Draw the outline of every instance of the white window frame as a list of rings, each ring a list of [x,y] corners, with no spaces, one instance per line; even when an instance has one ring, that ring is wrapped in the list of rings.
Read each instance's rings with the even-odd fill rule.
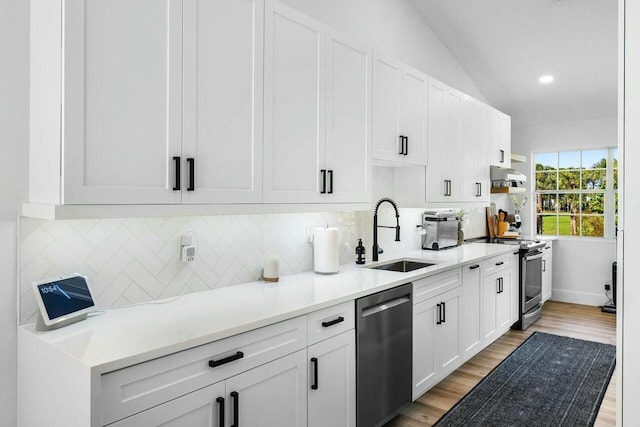
[[[583,214],[581,206],[578,215],[581,217],[587,217],[591,216],[595,217],[604,216],[604,236],[583,236],[563,235],[559,234],[559,218],[561,215],[556,208],[556,218],[557,223],[555,236],[559,238],[596,240],[597,239],[615,239],[617,232],[615,222],[615,196],[619,193],[619,189],[614,189],[614,151],[619,148],[614,146],[612,147],[595,147],[555,150],[544,150],[532,152],[531,162],[532,190],[531,196],[532,200],[530,211],[533,219],[532,224],[533,229],[537,234],[537,220],[538,214],[536,211],[538,193],[545,194],[554,194],[559,196],[565,194],[575,194],[579,195],[590,194],[604,194],[604,214]],[[536,155],[541,154],[554,154],[558,155],[557,171],[559,171],[559,157],[560,153],[573,152],[580,152],[581,162],[580,168],[585,167],[582,164],[582,152],[589,151],[596,151],[599,150],[607,150],[607,166],[605,170],[605,178],[607,185],[604,191],[600,190],[587,190],[582,188],[573,190],[542,190],[538,191],[536,187]],[[554,236],[551,234],[543,234],[547,236]],[[559,175],[556,186],[558,186]]]

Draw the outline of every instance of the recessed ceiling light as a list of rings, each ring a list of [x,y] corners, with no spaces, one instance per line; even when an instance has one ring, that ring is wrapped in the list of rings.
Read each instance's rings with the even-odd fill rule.
[[[544,75],[539,78],[539,82],[543,84],[547,84],[552,82],[554,81],[554,77],[550,75]]]

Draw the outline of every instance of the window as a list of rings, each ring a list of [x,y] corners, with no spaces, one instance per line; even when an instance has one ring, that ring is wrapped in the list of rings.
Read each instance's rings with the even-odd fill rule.
[[[615,237],[618,217],[618,165],[616,148],[597,149],[539,153],[535,153],[535,196],[536,222],[537,234],[546,235],[592,237]]]

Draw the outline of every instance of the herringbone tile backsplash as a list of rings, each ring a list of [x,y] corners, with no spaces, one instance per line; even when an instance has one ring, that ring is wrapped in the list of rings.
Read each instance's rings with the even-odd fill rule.
[[[340,264],[352,263],[357,239],[362,238],[367,250],[367,260],[371,260],[372,211],[356,212],[235,215],[51,221],[20,218],[19,267],[19,318],[21,324],[35,321],[37,308],[31,287],[32,281],[72,273],[80,273],[88,276],[99,307],[117,307],[258,280],[265,254],[276,253],[280,260],[280,275],[286,275],[313,270],[313,246],[305,241],[305,229],[328,225],[340,228]],[[402,231],[401,242],[394,242],[395,232],[381,228],[378,241],[385,251],[385,257],[420,248],[420,236],[413,231],[420,221],[422,209],[401,209],[400,218]],[[187,264],[179,259],[179,237],[188,230],[196,234],[198,251],[195,261]],[[386,206],[380,211],[380,225],[396,225],[392,209]]]
[[[20,218],[20,272],[19,287],[20,323],[34,322],[37,309],[30,284],[37,280],[75,272],[88,275],[99,307],[116,307],[258,280],[265,254],[274,253],[280,257],[280,275],[312,271],[313,246],[305,241],[305,228],[329,225],[340,228],[340,264],[352,262],[357,239],[363,237],[370,248],[371,229],[363,230],[364,218],[371,216],[371,212],[347,212],[341,213],[268,214],[254,215],[225,215],[194,217],[175,217],[50,221]],[[179,236],[188,231],[194,232],[197,238],[198,253],[194,262],[187,264],[181,261],[179,255]],[[381,236],[381,242],[393,242],[392,236]],[[389,243],[385,249],[393,250],[393,244]]]

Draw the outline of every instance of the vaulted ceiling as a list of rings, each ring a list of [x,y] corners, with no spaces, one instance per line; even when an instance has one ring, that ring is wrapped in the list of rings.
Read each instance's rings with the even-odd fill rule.
[[[511,115],[514,125],[562,122],[615,116],[617,112],[617,49],[618,37],[616,0],[409,0],[432,29],[458,60],[484,95],[493,106]],[[554,75],[555,81],[543,86],[537,79],[544,74]]]

